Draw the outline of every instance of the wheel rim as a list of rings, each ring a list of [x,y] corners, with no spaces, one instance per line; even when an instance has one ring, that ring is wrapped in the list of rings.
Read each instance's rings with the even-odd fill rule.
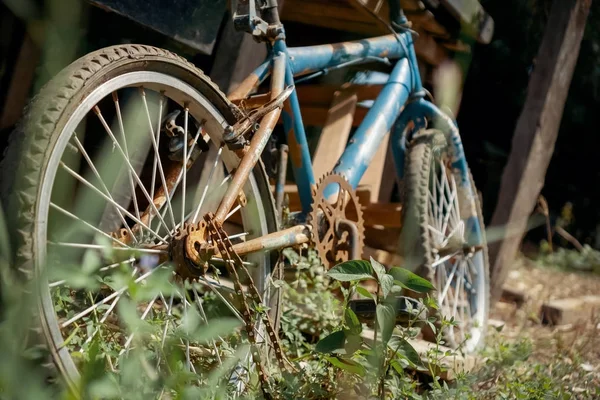
[[[104,243],[111,243],[113,252],[120,253],[115,247],[126,247],[124,242],[101,229],[109,220],[107,210],[111,209],[118,218],[116,225],[124,229],[133,241],[136,257],[121,258],[117,262],[101,265],[99,272],[109,272],[130,264],[131,278],[137,283],[163,272],[164,262],[155,258],[164,256],[166,250],[150,248],[149,244],[165,244],[181,221],[197,220],[218,203],[218,195],[226,190],[230,177],[228,173],[237,165],[236,157],[219,146],[221,133],[226,122],[214,106],[196,90],[182,81],[157,72],[144,71],[124,74],[107,81],[90,93],[70,116],[59,135],[43,176],[36,212],[36,271],[44,279],[48,279],[44,265],[51,265],[57,248],[82,252],[82,262],[93,258],[90,254],[103,251]],[[114,314],[116,307],[129,293],[121,287],[115,285],[110,292],[77,306],[84,309],[66,311],[57,307],[56,294],[73,282],[50,279],[41,292],[40,302],[46,336],[50,337],[64,373],[73,381],[79,376],[71,351],[82,350],[103,333],[103,327]],[[138,91],[141,98],[142,120],[146,119],[145,128],[147,155],[142,171],[146,171],[148,163],[152,172],[149,187],[141,188],[148,182],[133,164],[126,161],[136,150],[136,145],[126,144],[130,135],[127,118],[119,110],[119,100],[112,98],[116,115],[115,124],[103,129],[114,150],[111,162],[116,161],[115,152],[127,166],[118,170],[124,178],[116,182],[130,185],[134,181],[136,189],[130,192],[129,202],[122,206],[104,182],[110,161],[97,165],[83,137],[79,137],[82,122],[90,125],[90,115],[103,122],[103,106],[95,117],[91,111],[97,105],[122,91]],[[206,135],[212,150],[209,154],[211,170],[207,178],[210,184],[191,194],[186,172],[178,175],[176,188],[166,197],[167,203],[160,210],[150,202],[162,187],[168,187],[160,153],[161,135],[158,125],[169,105],[187,106],[189,110],[185,115],[185,138],[194,139],[190,148],[183,146],[183,159],[188,159],[194,146]],[[229,288],[223,281],[204,277],[193,283],[174,285],[170,295],[156,294],[146,301],[138,316],[143,320],[153,318],[160,314],[167,317],[160,331],[163,346],[164,338],[177,323],[172,317],[176,314],[186,315],[194,306],[204,321],[208,322],[204,301],[211,296],[228,308],[231,314],[241,319],[237,310],[221,293]],[[244,189],[248,202],[247,206],[234,208],[229,216],[237,215],[242,222],[242,231],[230,237],[234,242],[268,234],[267,217],[256,180],[251,175]],[[77,230],[86,228],[93,240],[101,239],[105,242],[56,241],[53,220],[56,214],[80,226]],[[258,289],[268,298],[269,261],[265,254],[253,254],[244,259],[253,266],[253,278]],[[91,213],[82,212],[81,200],[86,198],[91,192],[104,200],[105,206],[95,222],[81,217],[82,213],[89,217]],[[73,326],[87,319],[94,322],[91,332],[82,337],[77,349],[66,342],[75,336]],[[149,210],[158,211],[139,232],[132,229],[142,220],[140,207],[131,205],[145,196]],[[70,196],[79,200],[67,208],[68,196],[59,195],[66,185],[56,179],[59,174],[63,180],[66,175],[78,188],[78,193]],[[121,338],[119,353],[127,353],[135,341],[135,332]],[[191,359],[189,339],[183,342],[186,367],[193,372],[197,372]],[[213,341],[209,346],[213,358],[220,360],[220,350]],[[70,149],[80,156],[75,162],[67,154]],[[123,140],[118,138],[116,133],[124,128]],[[80,173],[76,166],[84,166],[87,174]],[[149,97],[159,99],[156,106]],[[190,197],[201,200],[192,204]],[[179,211],[174,206],[179,197]],[[248,374],[237,374],[238,379]],[[220,170],[226,172],[218,178]]]
[[[457,187],[456,180],[448,161],[444,158],[434,161],[429,183],[427,228],[432,251],[432,267],[434,271],[434,283],[437,289],[437,299],[440,309],[440,314],[447,319],[454,318],[456,325],[447,329],[446,333],[449,340],[456,345],[463,345],[467,352],[474,351],[482,338],[485,319],[485,271],[483,250],[471,251],[467,245],[467,237],[469,230],[464,217],[463,203],[467,204],[461,191]]]

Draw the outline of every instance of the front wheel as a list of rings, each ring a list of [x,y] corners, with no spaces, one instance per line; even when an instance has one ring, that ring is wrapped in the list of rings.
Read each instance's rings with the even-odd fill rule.
[[[403,199],[403,221],[400,247],[407,267],[431,281],[436,288],[435,296],[439,306],[439,316],[449,320],[453,319],[455,324],[443,329],[443,338],[446,345],[455,348],[460,346],[467,353],[472,352],[483,344],[487,323],[489,307],[489,264],[484,234],[482,214],[475,186],[470,174],[467,182],[461,182],[461,175],[452,165],[447,141],[443,133],[435,130],[423,130],[415,135],[409,148],[406,160]],[[469,245],[473,238],[480,243],[476,246]]]
[[[181,228],[215,211],[231,180],[231,175],[240,160],[222,145],[223,128],[235,122],[235,109],[199,69],[172,53],[148,46],[124,45],[100,50],[74,62],[44,87],[31,106],[3,161],[3,195],[9,198],[17,244],[14,266],[40,278],[39,325],[53,363],[72,388],[76,388],[81,370],[89,361],[92,346],[99,346],[105,354],[104,364],[108,370],[119,371],[130,351],[151,353],[150,362],[156,371],[183,369],[196,376],[191,382],[201,382],[208,373],[236,354],[236,348],[247,339],[239,329],[202,341],[188,332],[191,325],[208,325],[224,316],[244,322],[233,295],[232,280],[222,259],[214,257],[207,262],[207,271],[196,271],[182,264],[173,243]],[[276,219],[267,178],[260,164],[256,166],[243,188],[245,199],[231,210],[224,227],[234,243],[269,234],[276,229]],[[258,253],[243,257],[263,298],[271,298],[271,260],[268,254]],[[251,374],[251,355],[240,355],[243,368],[232,376],[234,390],[243,390]],[[256,324],[257,346],[266,348],[264,325]],[[271,313],[277,314],[280,304],[270,304]],[[129,320],[121,319],[123,310],[129,310]],[[241,283],[247,288],[249,279]]]

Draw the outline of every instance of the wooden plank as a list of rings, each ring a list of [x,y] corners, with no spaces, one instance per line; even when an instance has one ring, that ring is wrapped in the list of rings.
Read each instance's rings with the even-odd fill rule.
[[[400,228],[389,228],[381,226],[365,226],[365,245],[373,248],[395,253],[398,251],[398,244],[400,233]]]
[[[289,183],[284,186],[284,193],[287,195],[289,202],[288,204],[290,211],[299,211],[302,209],[300,200],[296,184]],[[356,194],[360,203],[364,204],[368,203],[370,196],[370,192],[360,188],[356,190]],[[271,189],[274,191],[276,186],[271,185]]]
[[[402,266],[404,261],[403,257],[402,257],[397,254],[374,248],[366,246],[363,251],[363,255],[362,258],[368,261],[371,257],[385,266],[388,267]]]
[[[505,284],[503,287],[501,296],[500,301],[505,302],[514,303],[517,307],[521,307],[527,300],[528,298],[526,294],[523,290],[519,290],[513,287],[509,286]]]
[[[448,51],[438,44],[433,37],[421,28],[415,28],[419,35],[415,40],[415,50],[417,57],[418,57],[430,64],[436,66],[440,64],[449,57]]]
[[[542,323],[546,324],[557,325],[574,324],[578,322],[589,320],[600,312],[600,296],[583,296],[583,297],[552,300],[544,304],[541,309],[541,317]]]
[[[377,226],[389,228],[400,228],[401,226],[402,205],[399,203],[378,203],[364,204],[363,202],[363,217],[365,221],[365,225],[372,226]],[[367,193],[370,193],[369,198],[371,198],[371,191],[369,187],[359,187],[358,190],[363,190]]]
[[[438,22],[432,12],[428,10],[420,10],[416,11],[405,11],[405,14],[408,20],[414,24],[414,27],[422,27],[431,34],[444,37],[445,36],[449,36],[449,34],[445,27]]]
[[[530,215],[536,204],[554,148],[569,88],[577,60],[587,18],[590,10],[591,0],[560,0],[553,3],[540,49],[536,58],[537,62],[530,79],[526,101],[517,123],[512,141],[512,149],[506,166],[503,172],[498,200],[490,226],[506,232],[505,237],[490,244],[489,248],[492,279],[492,296],[495,300],[500,297],[504,283],[525,232]]]
[[[324,126],[327,120],[328,116],[328,108],[320,106],[315,107],[311,106],[305,106],[301,108],[301,113],[303,121],[305,126]],[[356,108],[353,121],[352,122],[353,127],[359,126],[364,119],[369,109],[364,107],[358,107]],[[282,119],[279,119],[278,124],[283,124]]]
[[[384,34],[380,28],[371,22],[351,21],[335,18],[321,19],[323,18],[317,18],[313,15],[298,10],[285,15],[284,22],[287,21],[297,22],[309,25],[313,25],[336,30],[353,32],[373,36]]]
[[[380,196],[380,191],[384,177],[384,170],[386,158],[388,151],[389,134],[386,134],[383,139],[373,159],[364,174],[359,183],[359,187],[362,186],[368,189],[371,194],[370,203],[377,203]],[[395,174],[390,176],[385,177],[386,181],[390,179],[394,179]]]
[[[319,105],[328,107],[332,103],[335,93],[342,89],[353,91],[357,98],[357,102],[376,99],[384,85],[382,84],[345,84],[341,86],[333,84],[304,84],[296,87],[299,100],[302,105],[308,105],[315,106]]]
[[[348,138],[353,124],[354,114],[357,102],[357,95],[351,90],[341,90],[334,95],[334,99],[327,113],[327,117],[318,142],[313,158],[313,169],[315,177],[319,178],[327,172],[332,170],[346,147]]]

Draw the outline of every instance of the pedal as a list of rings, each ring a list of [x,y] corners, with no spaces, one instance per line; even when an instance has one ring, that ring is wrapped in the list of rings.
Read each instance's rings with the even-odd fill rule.
[[[418,320],[425,320],[427,317],[427,310],[424,305],[420,303],[415,299],[404,296],[396,296],[394,307],[396,311],[396,324],[399,325],[406,326],[410,321],[415,322]],[[360,321],[365,323],[374,322],[376,318],[376,302],[372,299],[354,299],[349,301],[349,306],[356,315]]]

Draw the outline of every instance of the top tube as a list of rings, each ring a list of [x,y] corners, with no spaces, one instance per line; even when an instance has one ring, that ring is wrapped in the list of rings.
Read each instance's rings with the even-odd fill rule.
[[[351,61],[373,57],[393,59],[406,58],[408,49],[413,45],[410,33],[408,32],[396,35],[388,35],[354,41],[331,44],[312,46],[288,48],[289,62],[295,76],[302,75],[333,67]]]

